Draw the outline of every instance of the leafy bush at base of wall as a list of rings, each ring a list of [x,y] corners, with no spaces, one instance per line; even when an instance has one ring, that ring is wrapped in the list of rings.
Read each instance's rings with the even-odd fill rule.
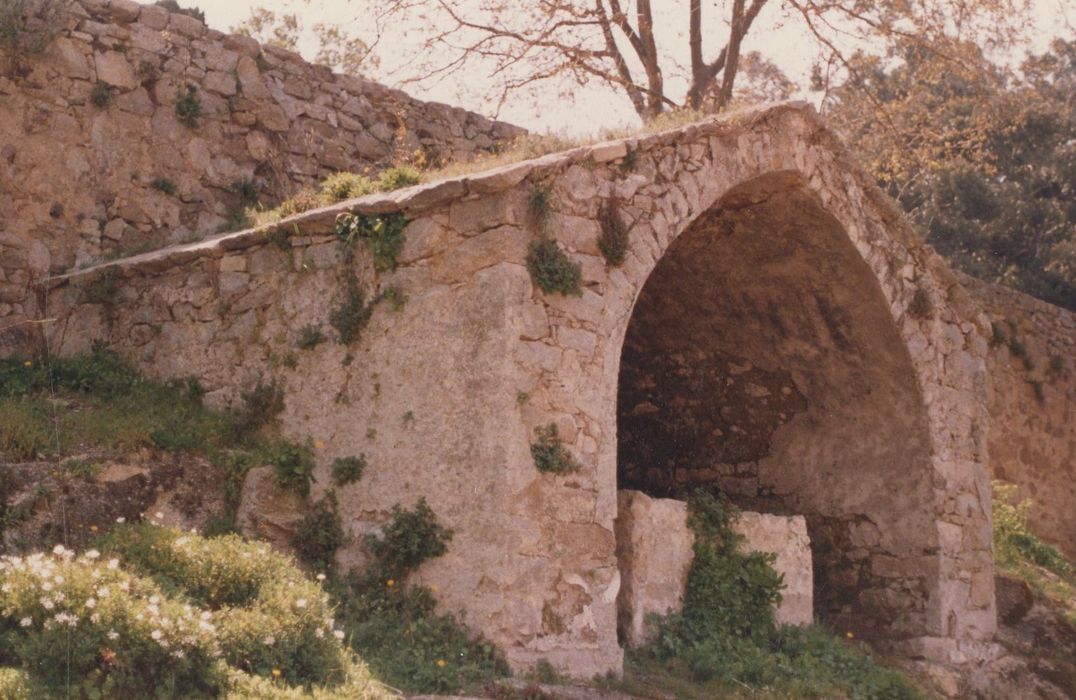
[[[993,520],[996,563],[1003,568],[1011,568],[1024,561],[1040,566],[1062,577],[1071,577],[1076,584],[1076,569],[1059,550],[1045,542],[1031,532],[1028,521],[1032,504],[1028,498],[1017,502],[1015,498],[1017,486],[994,480],[993,487],[992,516]]]
[[[313,570],[320,572],[331,572],[335,567],[335,554],[338,548],[346,542],[346,538],[339,513],[337,500],[334,491],[329,491],[324,497],[312,505],[300,522],[293,538],[292,543],[300,560]]]
[[[526,260],[526,266],[534,282],[546,294],[558,293],[567,296],[581,296],[581,265],[572,261],[554,240],[544,238],[530,243]]]
[[[389,696],[340,642],[344,633],[335,629],[328,597],[319,585],[309,580],[284,556],[271,552],[266,544],[247,543],[234,536],[210,540],[171,529],[142,525],[119,527],[103,542],[102,551],[88,550],[80,555],[58,546],[53,553],[4,558],[0,564],[0,660],[0,693],[4,697],[248,697],[339,697],[380,698]],[[273,689],[272,695],[258,694],[257,688]]]
[[[334,581],[330,588],[338,604],[338,615],[350,643],[385,682],[410,692],[454,693],[471,684],[508,674],[507,666],[494,646],[481,638],[475,638],[450,615],[440,615],[435,612],[434,590],[405,584],[405,579],[424,562],[445,553],[452,533],[438,523],[433,512],[423,498],[411,511],[395,506],[381,537],[369,537],[365,543],[375,559],[365,573]]]
[[[712,688],[744,686],[789,692],[793,696],[909,700],[920,696],[901,674],[881,667],[822,628],[775,627],[774,607],[780,600],[781,577],[772,570],[773,555],[740,552],[743,539],[732,527],[738,512],[723,498],[697,490],[689,500],[689,523],[695,532],[694,559],[689,573],[682,612],[656,619],[656,641],[633,654],[638,664],[695,684],[712,684]]]

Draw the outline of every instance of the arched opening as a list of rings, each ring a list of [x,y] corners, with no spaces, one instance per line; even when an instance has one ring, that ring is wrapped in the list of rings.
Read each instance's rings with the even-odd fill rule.
[[[696,487],[722,492],[745,511],[805,516],[811,542],[815,619],[859,636],[901,639],[926,633],[937,570],[929,437],[926,416],[911,361],[876,277],[841,227],[794,174],[771,175],[738,188],[701,216],[671,243],[638,296],[623,345],[618,388],[618,488],[642,491],[651,496],[682,498]]]

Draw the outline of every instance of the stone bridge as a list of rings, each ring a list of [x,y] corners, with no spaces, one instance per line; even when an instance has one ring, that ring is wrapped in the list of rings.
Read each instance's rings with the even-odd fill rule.
[[[619,575],[614,531],[618,487],[671,496],[698,486],[720,489],[751,510],[806,516],[813,548],[816,617],[909,654],[956,662],[981,654],[995,629],[985,395],[988,325],[945,266],[859,168],[808,106],[789,104],[651,135],[609,142],[312,211],[267,226],[117,261],[50,280],[38,303],[49,351],[69,355],[104,339],[149,374],[161,377],[197,376],[218,405],[261,380],[285,385],[284,433],[319,445],[316,491],[327,487],[331,459],[363,453],[370,464],[361,482],[337,490],[346,529],[356,537],[340,556],[343,564],[361,564],[360,535],[383,524],[391,507],[425,498],[455,534],[448,554],[426,565],[417,576],[437,589],[441,604],[501,646],[514,666],[544,659],[577,676],[621,668],[616,619]],[[405,215],[405,243],[394,269],[379,271],[366,247],[344,248],[332,230],[339,214]],[[581,295],[545,294],[533,282],[525,262],[531,242],[550,236],[582,270]],[[375,304],[359,339],[349,345],[338,342],[327,320],[358,288]],[[561,474],[537,471],[530,446],[550,423],[581,469]],[[628,230],[628,253],[620,266],[603,259],[598,240],[615,219]],[[330,339],[308,350],[296,346],[303,329],[318,325]],[[543,199],[549,214],[536,218],[534,199]]]

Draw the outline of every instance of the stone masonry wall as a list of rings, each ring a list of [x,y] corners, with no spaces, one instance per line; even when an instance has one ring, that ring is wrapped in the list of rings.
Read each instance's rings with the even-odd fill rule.
[[[329,69],[306,63],[295,53],[210,29],[194,18],[130,0],[75,0],[59,34],[44,54],[15,63],[0,55],[0,194],[6,205],[0,220],[0,330],[21,318],[31,281],[127,251],[150,248],[216,233],[237,212],[256,203],[267,207],[335,171],[377,169],[399,158],[434,162],[471,159],[523,131],[461,109],[415,99],[362,78],[333,74]],[[176,115],[176,102],[192,87],[204,113],[192,128]]]
[[[671,243],[708,212],[730,207],[750,211],[761,199],[809,196],[835,220],[872,273],[872,282],[907,353],[921,401],[914,408],[926,432],[928,486],[908,505],[935,546],[918,556],[905,552],[870,559],[874,575],[896,581],[914,579],[923,591],[923,608],[904,616],[901,651],[954,662],[983,656],[995,625],[985,440],[986,319],[968,322],[975,308],[938,257],[925,247],[807,106],[787,105],[658,134],[589,146],[489,171],[360,199],[293,217],[274,226],[183,245],[50,280],[37,317],[51,351],[69,355],[105,340],[149,374],[161,377],[198,376],[213,402],[225,403],[259,380],[277,379],[287,388],[281,428],[293,439],[313,439],[318,455],[315,496],[328,486],[328,464],[336,457],[365,454],[369,465],[361,481],[339,490],[340,511],[353,541],[339,555],[344,566],[362,563],[361,535],[382,525],[394,504],[412,505],[421,495],[456,534],[446,555],[423,566],[416,578],[437,586],[440,603],[503,648],[511,664],[522,668],[544,658],[568,673],[585,677],[621,668],[616,629],[616,601],[620,585],[614,524],[617,513],[617,381],[627,325],[643,286]],[[542,294],[525,268],[528,245],[538,237],[527,205],[536,182],[553,185],[547,232],[582,269],[581,295]],[[406,243],[395,270],[376,272],[364,245],[346,257],[331,232],[338,213],[404,214]],[[355,276],[371,301],[392,288],[402,307],[383,297],[357,343],[344,347],[326,321],[347,299]],[[582,468],[566,474],[539,473],[530,452],[539,427],[551,423]],[[600,213],[614,198],[629,229],[629,251],[622,267],[607,266],[599,253]],[[301,330],[318,323],[332,340],[305,351],[296,346]],[[892,489],[884,474],[861,490],[883,499]],[[926,316],[908,311],[920,289],[933,300]]]
[[[1010,289],[966,277],[962,281],[986,311],[995,330],[987,358],[991,390],[989,402],[991,421],[989,447],[993,477],[1019,485],[1019,498],[1032,498],[1031,525],[1033,531],[1071,556],[1076,558],[1076,518],[1072,517],[1076,499],[1076,313],[1052,305]]]

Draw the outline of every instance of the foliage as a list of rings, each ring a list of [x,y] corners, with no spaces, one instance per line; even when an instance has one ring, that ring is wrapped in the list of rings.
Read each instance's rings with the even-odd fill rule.
[[[452,533],[439,524],[425,500],[420,500],[411,512],[396,506],[381,538],[369,537],[366,544],[375,558],[366,574],[335,581],[331,589],[339,604],[338,613],[350,643],[385,681],[411,692],[453,693],[472,683],[507,674],[507,667],[493,646],[481,638],[474,639],[452,616],[436,614],[432,589],[404,586],[404,579],[424,561],[443,555]]]
[[[242,433],[252,433],[271,423],[285,408],[283,387],[273,380],[268,383],[259,382],[251,388],[240,392],[242,406],[234,415],[234,419],[237,429]]]
[[[201,100],[197,94],[197,88],[192,85],[188,85],[185,92],[181,89],[177,95],[175,107],[175,112],[179,120],[191,129],[197,128],[199,119],[203,114],[203,106]]]
[[[329,322],[338,333],[339,341],[345,345],[350,344],[356,340],[369,321],[373,311],[373,304],[366,304],[365,295],[357,279],[353,276],[348,278],[345,293],[345,298],[342,304],[330,312]]]
[[[396,165],[385,169],[375,179],[363,174],[348,172],[338,172],[327,177],[316,190],[309,189],[301,191],[272,210],[252,213],[259,223],[275,222],[292,215],[349,199],[380,192],[385,192],[420,183],[424,178],[423,173],[408,165]]]
[[[548,227],[553,207],[553,183],[549,181],[537,181],[532,184],[528,197],[528,214],[531,224],[540,232],[544,232]]]
[[[974,43],[947,42],[938,46],[948,60],[913,41],[899,47],[898,62],[862,57],[856,60],[857,77],[848,86],[832,93],[827,106],[828,119],[843,132],[871,172],[923,230],[929,242],[958,269],[990,282],[1004,284],[1059,305],[1076,310],[1076,131],[1076,113],[1071,97],[1076,84],[1076,41],[1056,41],[1044,55],[1029,58],[1018,73],[991,63]]]
[[[367,465],[365,455],[346,457],[335,459],[331,465],[331,476],[334,483],[338,486],[343,486],[354,483],[360,480]]]
[[[96,275],[83,288],[83,298],[86,303],[93,304],[99,304],[110,309],[115,303],[115,297],[123,273],[117,267],[108,267]]]
[[[47,408],[43,401],[21,397],[0,403],[0,455],[17,462],[32,460],[48,446],[48,434],[45,429],[47,422]]]
[[[695,533],[694,557],[688,577],[682,612],[657,620],[657,639],[636,653],[631,663],[659,677],[666,686],[682,683],[688,690],[683,697],[712,697],[733,686],[782,690],[795,697],[915,698],[919,695],[900,674],[879,667],[868,657],[850,648],[822,628],[775,627],[774,607],[780,600],[781,577],[772,569],[773,555],[741,552],[742,537],[732,528],[738,513],[725,499],[697,490],[689,500],[689,523]]]
[[[995,480],[993,484],[993,496],[992,507],[996,561],[1001,568],[1008,568],[1023,560],[1031,562],[1061,576],[1070,576],[1076,581],[1076,570],[1060,551],[1044,542],[1030,531],[1028,521],[1032,503],[1028,498],[1015,503],[1017,487]]]
[[[308,445],[302,445],[285,441],[276,441],[262,451],[262,458],[273,468],[278,484],[283,488],[291,490],[304,497],[308,495],[313,477],[314,461],[312,448]]]
[[[629,236],[628,231],[621,218],[617,207],[613,203],[608,203],[603,206],[599,216],[602,231],[598,240],[599,249],[609,266],[617,267],[623,264],[629,248]]]
[[[246,204],[254,204],[257,202],[259,193],[259,183],[255,178],[249,177],[245,177],[237,180],[231,186],[232,191]]]
[[[544,238],[530,243],[526,260],[527,268],[533,280],[543,292],[548,294],[557,293],[567,296],[581,296],[581,264],[572,261],[553,239]]]
[[[537,427],[537,439],[531,446],[531,454],[536,468],[541,472],[558,473],[565,473],[578,470],[582,467],[560,441],[557,426],[553,423]]]
[[[301,328],[299,338],[296,345],[301,349],[312,349],[324,341],[325,337],[319,324],[310,324]]]
[[[371,47],[361,39],[352,35],[342,23],[319,23],[314,24],[310,30],[318,46],[314,62],[348,74],[361,75],[364,67],[377,66],[379,60],[371,52]],[[298,49],[300,39],[306,32],[299,12],[279,12],[258,6],[251,8],[249,18],[231,28],[232,33],[254,37],[262,43],[277,46],[294,51]],[[284,9],[290,9],[289,4],[284,2]]]
[[[112,86],[102,81],[97,81],[91,90],[90,95],[90,102],[95,106],[101,109],[108,107],[114,101],[114,95]]]
[[[929,317],[933,309],[933,304],[929,295],[923,288],[917,288],[913,295],[908,307],[908,312],[913,318],[923,319]]]
[[[338,216],[333,231],[345,245],[350,246],[361,239],[372,251],[374,268],[378,271],[395,270],[397,257],[402,250],[405,240],[403,232],[408,222],[402,213],[375,215],[345,213]]]
[[[157,0],[156,5],[164,8],[172,12],[182,14],[193,18],[205,24],[205,17],[204,12],[197,8],[185,8],[180,6],[176,0]]]
[[[345,543],[346,539],[338,509],[338,504],[335,492],[330,491],[311,507],[301,520],[292,541],[298,557],[314,571],[331,572],[335,567],[335,551]]]
[[[378,698],[389,696],[341,644],[342,631],[334,630],[329,598],[318,584],[308,581],[288,559],[271,551],[265,543],[246,543],[234,535],[210,539],[150,525],[116,527],[102,544],[103,553],[90,549],[80,556],[58,545],[52,554],[0,559],[0,665],[19,669],[0,672],[3,697],[267,697]]]
[[[150,183],[150,187],[164,194],[171,196],[175,196],[177,192],[176,186],[174,182],[167,178],[160,177],[153,179]]]
[[[0,53],[6,54],[17,62],[30,55],[41,53],[46,49],[63,25],[63,16],[68,7],[69,0],[4,0],[0,5]]]

